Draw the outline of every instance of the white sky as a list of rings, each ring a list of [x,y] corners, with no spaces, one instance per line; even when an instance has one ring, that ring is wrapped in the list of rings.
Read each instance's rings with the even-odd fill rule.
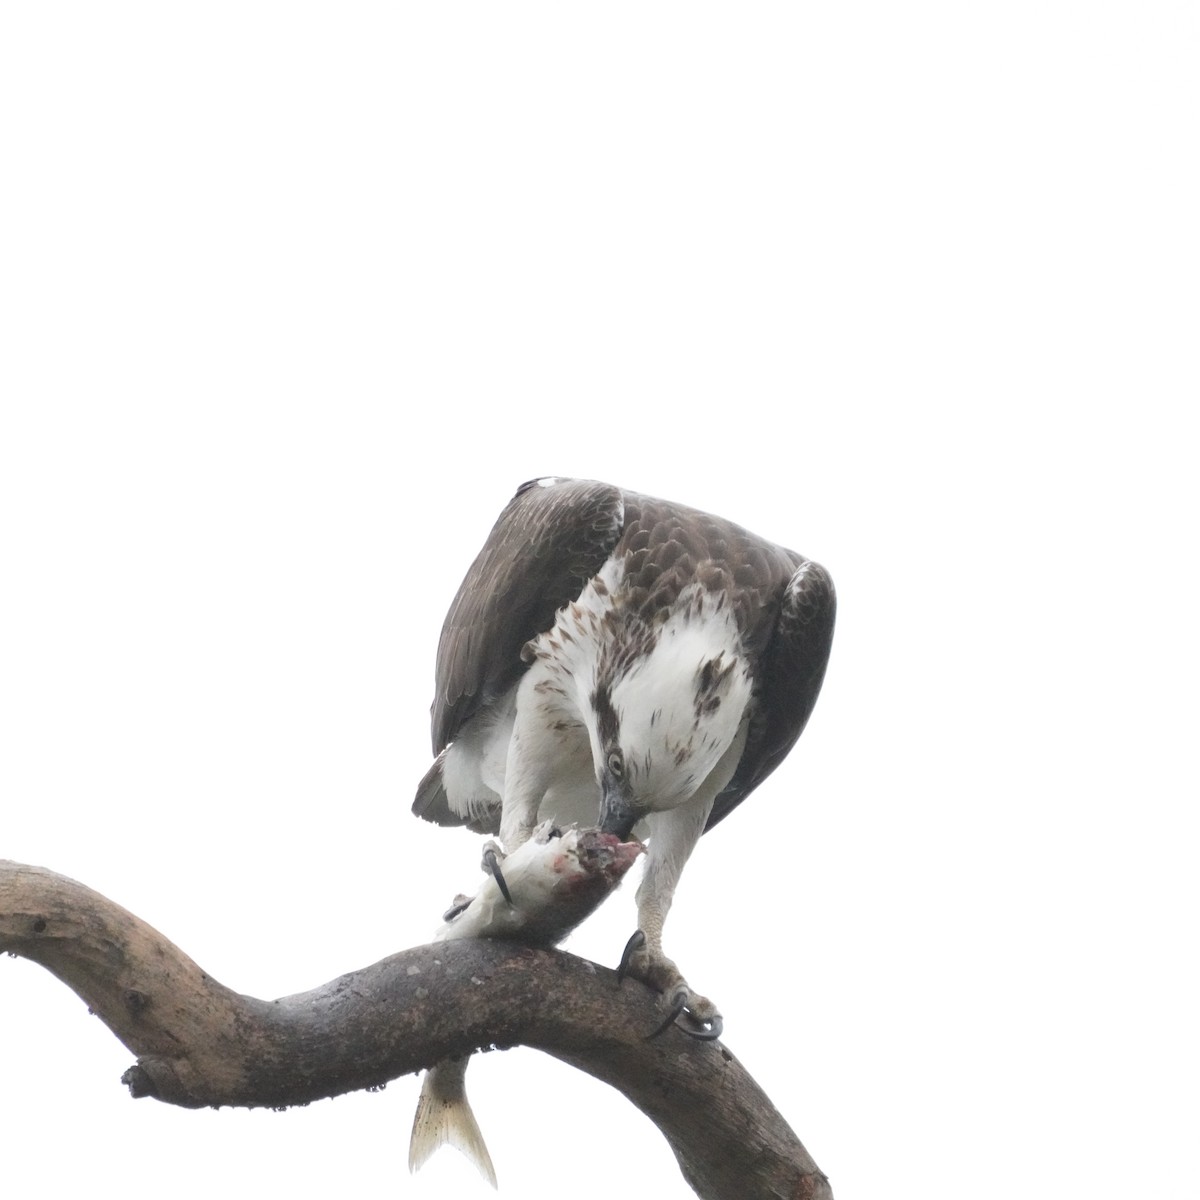
[[[4,5],[0,26],[0,854],[82,879],[150,921],[228,986],[265,998],[297,992],[427,938],[450,895],[476,885],[477,839],[412,819],[411,792],[427,765],[433,657],[444,609],[492,521],[519,481],[544,472],[592,476],[711,508],[827,563],[840,589],[840,623],[826,689],[807,733],[785,766],[696,852],[668,927],[668,950],[727,1015],[727,1042],[774,1099],[846,1200],[878,1196],[987,1197],[1197,1197],[1197,1131],[1196,436],[1198,296],[1197,11],[1183,4],[526,5],[289,5]],[[52,1176],[49,1195],[202,1196],[364,1194],[435,1200],[489,1194],[464,1160],[446,1150],[414,1181],[404,1167],[417,1079],[291,1112],[187,1112],[128,1097],[118,1078],[133,1059],[67,989],[29,962],[0,960],[0,1110],[6,1181]],[[467,1079],[506,1197],[690,1196],[660,1135],[616,1094],[533,1051],[477,1058]],[[631,883],[569,946],[612,965],[634,921]]]

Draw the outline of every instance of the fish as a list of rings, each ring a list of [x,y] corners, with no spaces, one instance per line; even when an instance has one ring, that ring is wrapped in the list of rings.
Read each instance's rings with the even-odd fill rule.
[[[458,896],[432,937],[435,942],[471,938],[492,938],[510,940],[537,947],[551,947],[564,940],[617,886],[645,848],[638,840],[624,841],[597,828],[561,828],[548,820],[537,827],[530,839],[503,860],[503,886],[495,874],[490,874],[474,897]],[[495,1189],[498,1185],[493,1163],[465,1093],[465,1073],[471,1055],[441,1061],[425,1073],[414,1117],[408,1157],[410,1173],[419,1169],[440,1146],[450,1143],[467,1157]]]

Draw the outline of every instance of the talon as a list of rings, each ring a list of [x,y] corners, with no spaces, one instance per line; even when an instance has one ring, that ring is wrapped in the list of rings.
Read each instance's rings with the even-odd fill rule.
[[[687,1002],[687,993],[681,990],[676,995],[672,1004],[672,1010],[663,1023],[647,1036],[645,1040],[654,1040],[667,1030],[670,1026],[674,1024],[680,1015],[685,1011]]]
[[[449,922],[459,915],[469,907],[471,903],[471,898],[455,903],[444,913],[442,918],[444,922]]]
[[[483,854],[483,867],[492,874],[506,902],[511,906],[513,902],[498,861],[495,850],[489,847]]]
[[[680,1031],[697,1040],[716,1040],[720,1038],[723,1032],[723,1020],[718,1013],[706,1021],[700,1021],[689,1013],[687,1018],[689,1023],[679,1024]]]
[[[673,1023],[687,1036],[700,1040],[717,1040],[723,1035],[723,1020],[710,1000],[693,992],[672,961],[650,951],[640,959],[634,976],[669,999],[670,1013],[644,1040],[658,1039]],[[634,960],[644,949],[647,940],[643,930],[637,929],[629,938],[623,950],[617,972],[618,987],[626,976],[634,973]],[[648,968],[644,960],[647,956],[650,960]]]
[[[628,972],[633,954],[645,944],[646,939],[644,934],[639,928],[630,936],[623,950],[617,972],[617,981],[619,986]]]

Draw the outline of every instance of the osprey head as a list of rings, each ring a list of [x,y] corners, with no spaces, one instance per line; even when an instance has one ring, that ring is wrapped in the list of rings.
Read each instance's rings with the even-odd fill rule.
[[[672,627],[669,623],[643,652],[614,656],[620,667],[610,674],[602,670],[590,698],[590,730],[594,763],[602,794],[600,826],[605,831],[627,839],[634,825],[649,813],[672,809],[688,801],[726,753],[737,734],[752,690],[747,663],[728,642],[716,647],[703,626]]]

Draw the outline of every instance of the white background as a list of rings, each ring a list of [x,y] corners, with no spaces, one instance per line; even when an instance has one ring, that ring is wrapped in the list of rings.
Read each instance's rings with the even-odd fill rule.
[[[1197,10],[1181,4],[471,5],[243,3],[4,5],[0,15],[0,853],[84,880],[151,922],[227,985],[264,998],[297,992],[427,938],[450,895],[477,884],[478,839],[416,822],[408,804],[427,763],[433,657],[444,608],[498,511],[520,481],[545,472],[597,477],[716,511],[827,563],[840,589],[840,622],[826,688],[807,733],[784,767],[696,852],[668,927],[668,949],[727,1015],[727,1041],[791,1121],[844,1200],[872,1197],[1197,1197],[1196,447],[1199,246]],[[451,1150],[411,1180],[404,1165],[417,1078],[290,1112],[186,1111],[128,1098],[118,1079],[132,1057],[68,990],[32,963],[0,960],[0,1109],[6,1189],[37,1179],[41,1194],[484,1196],[488,1189]],[[507,1197],[690,1196],[663,1140],[620,1096],[531,1050],[477,1058],[467,1081]],[[631,883],[569,945],[611,965],[634,922]]]

